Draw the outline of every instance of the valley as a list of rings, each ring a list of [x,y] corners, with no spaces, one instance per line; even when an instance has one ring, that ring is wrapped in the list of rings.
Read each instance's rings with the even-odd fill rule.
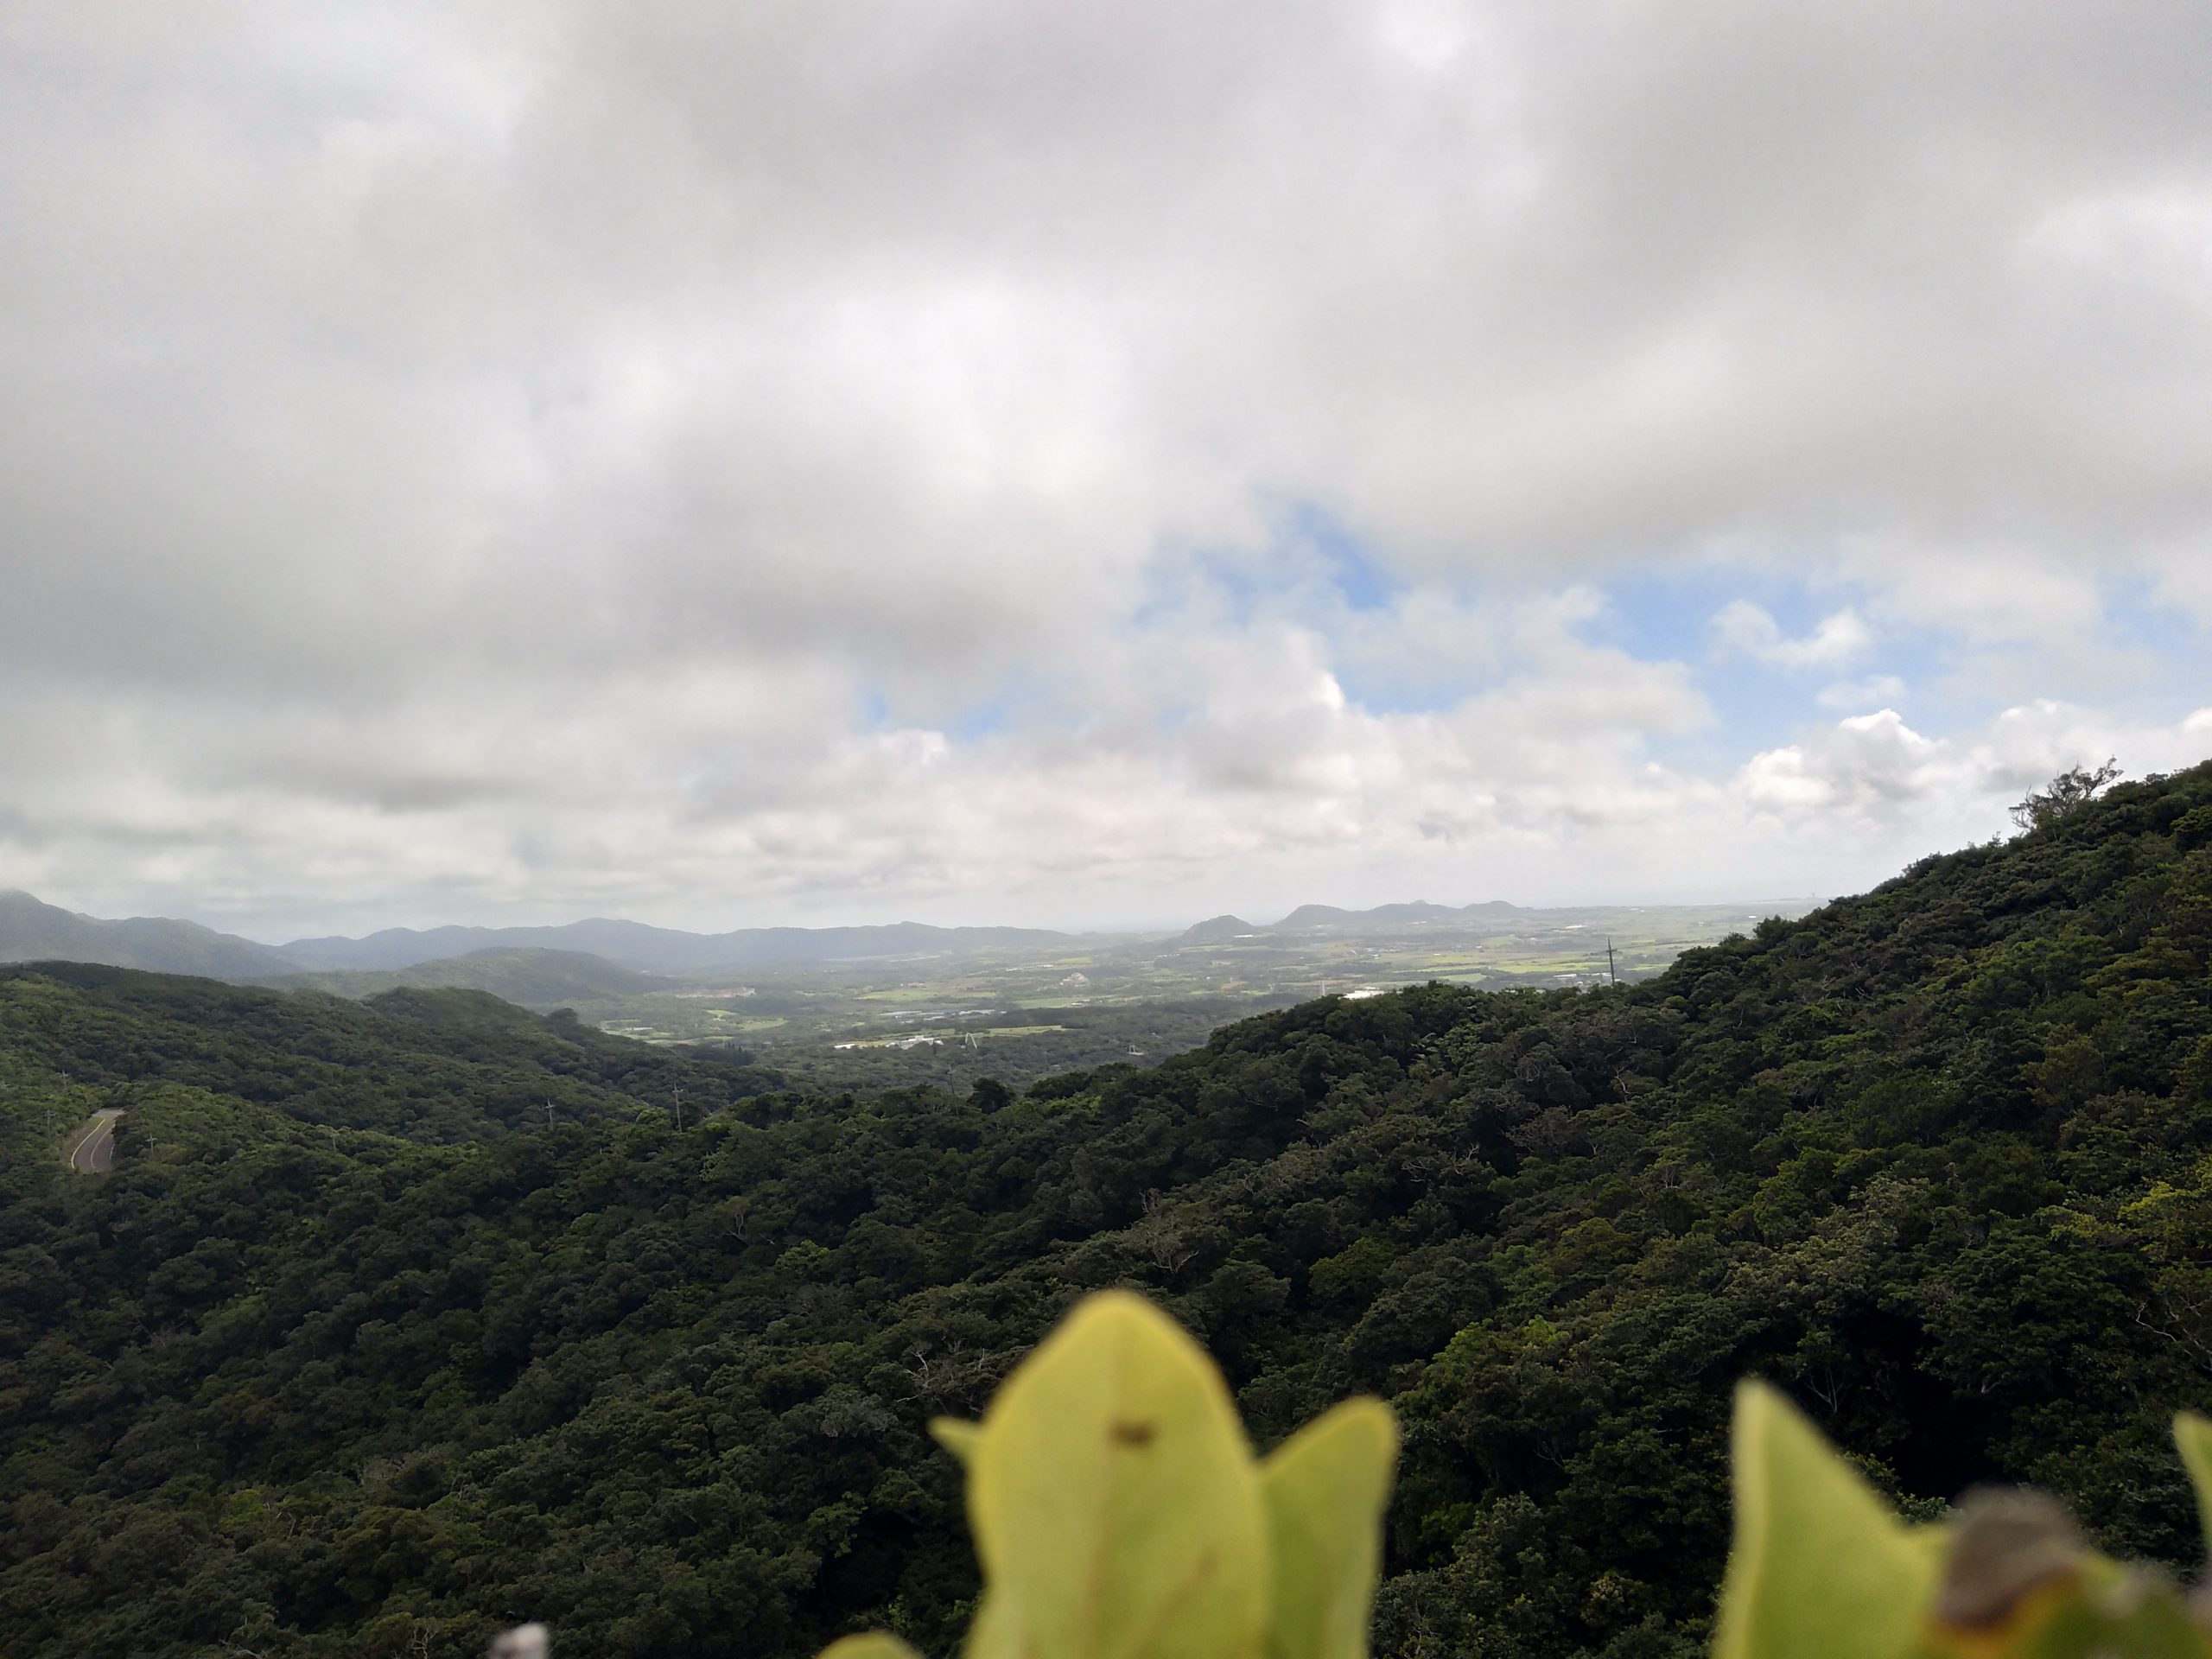
[[[402,986],[479,988],[542,1012],[563,1006],[608,1033],[651,1043],[731,1046],[817,1087],[868,1087],[989,1075],[1018,1085],[1058,1072],[1117,1062],[1143,1065],[1201,1042],[1213,1027],[1237,1018],[1331,994],[1360,997],[1432,979],[1492,988],[1597,985],[1649,977],[1687,950],[1746,930],[1768,915],[1802,915],[1812,900],[1686,906],[1546,909],[1504,906],[1395,906],[1363,913],[1310,906],[1272,927],[1224,918],[1168,936],[1052,936],[959,951],[944,950],[658,976],[582,953],[539,948],[492,949],[383,972],[328,972],[271,982],[358,998]]]
[[[1053,1074],[1116,1063],[1142,1066],[1199,1044],[1220,1024],[1322,995],[1366,997],[1432,980],[1490,988],[1588,987],[1650,977],[1687,950],[1716,943],[1770,916],[1802,916],[1813,899],[1578,908],[1398,904],[1361,912],[1309,904],[1271,925],[1222,916],[1173,934],[1076,934],[1033,929],[918,927],[745,930],[714,936],[599,920],[550,928],[393,930],[359,939],[315,938],[273,947],[156,918],[111,922],[79,917],[21,895],[0,895],[0,962],[60,959],[210,975],[242,983],[359,1000],[399,989],[472,988],[543,1014],[563,1008],[609,1033],[654,1045],[700,1045],[745,1052],[809,1086],[834,1089],[962,1083],[986,1074],[1018,1087]]]

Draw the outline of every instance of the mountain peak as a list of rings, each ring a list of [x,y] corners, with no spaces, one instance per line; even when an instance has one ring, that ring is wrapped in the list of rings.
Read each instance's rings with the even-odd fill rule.
[[[1259,931],[1253,925],[1232,914],[1224,913],[1198,923],[1187,929],[1179,937],[1181,942],[1196,944],[1217,942]]]

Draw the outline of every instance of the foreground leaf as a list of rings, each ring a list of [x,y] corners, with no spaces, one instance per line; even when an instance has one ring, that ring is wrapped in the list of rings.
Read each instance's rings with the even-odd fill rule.
[[[969,1456],[970,1517],[985,1574],[985,1608],[969,1644],[971,1656],[1049,1656],[1049,1659],[1257,1659],[1268,1591],[1267,1538],[1256,1466],[1218,1370],[1175,1322],[1137,1295],[1109,1292],[1087,1300],[1016,1370],[991,1403]]]
[[[1381,1565],[1382,1516],[1389,1499],[1399,1443],[1395,1416],[1380,1401],[1363,1399],[1344,1402],[1309,1425],[1274,1452],[1262,1466],[1262,1484],[1272,1545],[1272,1590],[1266,1649],[1271,1659],[1366,1659],[1372,1604]]]
[[[971,1462],[976,1443],[981,1433],[981,1426],[976,1423],[950,1417],[942,1417],[931,1421],[928,1431],[942,1447],[951,1453],[964,1465]]]
[[[899,1638],[886,1632],[869,1632],[842,1638],[823,1649],[818,1659],[921,1659],[914,1649]]]
[[[1908,1529],[1783,1395],[1764,1384],[1746,1382],[1738,1389],[1733,1434],[1734,1540],[1725,1578],[1713,1647],[1714,1659],[1903,1659],[1921,1650],[1918,1632],[1936,1587],[1938,1532]]]
[[[2200,1535],[2209,1552],[2212,1552],[2212,1421],[2193,1411],[2178,1414],[2174,1423],[2174,1437],[2195,1494],[2200,1523]]]

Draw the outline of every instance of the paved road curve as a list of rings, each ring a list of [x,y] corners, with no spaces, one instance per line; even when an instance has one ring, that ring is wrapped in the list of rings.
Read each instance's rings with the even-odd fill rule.
[[[70,1168],[83,1173],[105,1173],[111,1170],[114,1154],[116,1122],[123,1114],[122,1109],[101,1109],[72,1136],[65,1150]]]

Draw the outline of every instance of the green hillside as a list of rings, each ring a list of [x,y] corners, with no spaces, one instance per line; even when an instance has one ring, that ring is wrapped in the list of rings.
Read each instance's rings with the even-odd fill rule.
[[[1487,993],[1446,986],[1308,1004],[1238,1024],[1154,1070],[859,1099],[770,1092],[759,1073],[606,1039],[450,991],[360,1006],[92,969],[0,973],[0,1086],[10,1191],[0,1230],[0,1650],[12,1654],[473,1653],[498,1623],[543,1618],[569,1653],[797,1656],[849,1629],[883,1624],[942,1654],[974,1589],[953,1467],[923,1428],[938,1412],[971,1414],[1053,1317],[1089,1288],[1138,1286],[1204,1336],[1264,1440],[1362,1389],[1392,1396],[1408,1428],[1376,1640],[1382,1655],[1686,1656],[1700,1650],[1726,1535],[1724,1443],[1731,1386],[1745,1373],[1771,1378],[1920,1511],[1980,1480],[2026,1479],[2064,1495],[2107,1546],[2177,1560],[2194,1554],[2189,1497],[2165,1434],[2174,1408],[2212,1401],[2212,767],[2126,788],[2049,830],[1924,862],[1876,892],[1684,957],[1659,978],[1618,990]],[[65,1173],[59,1133],[98,1104],[126,1108],[112,1176]]]

